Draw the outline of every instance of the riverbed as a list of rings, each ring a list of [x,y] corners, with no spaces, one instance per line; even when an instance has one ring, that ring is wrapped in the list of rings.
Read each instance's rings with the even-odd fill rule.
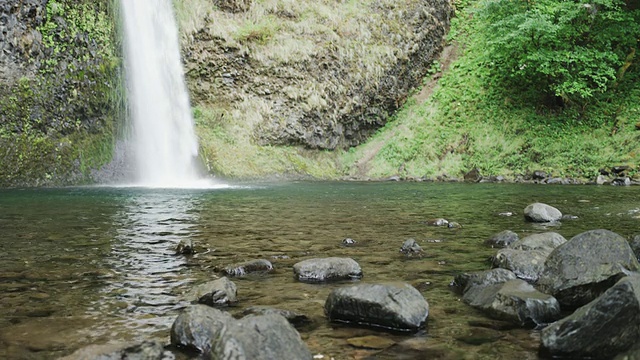
[[[493,234],[509,229],[523,237],[537,232],[556,231],[568,239],[586,230],[605,228],[627,237],[640,233],[640,187],[438,183],[352,182],[291,182],[283,183],[233,184],[226,188],[181,190],[105,187],[0,190],[0,359],[49,359],[67,355],[83,346],[118,341],[157,339],[168,344],[170,326],[181,309],[190,304],[183,295],[198,284],[214,279],[223,266],[259,258],[273,262],[275,272],[231,279],[238,285],[238,305],[225,309],[238,317],[248,306],[263,305],[296,311],[309,317],[312,322],[298,330],[313,354],[328,359],[482,359],[537,359],[539,338],[536,329],[522,329],[491,319],[465,305],[449,285],[459,272],[490,269],[488,258],[496,252],[482,243]],[[415,334],[400,334],[328,323],[323,313],[323,304],[332,288],[350,283],[306,284],[293,280],[292,265],[304,259],[330,256],[352,257],[363,267],[363,283],[402,281],[417,287],[430,304],[430,316],[425,330]],[[532,202],[543,202],[579,218],[546,227],[524,221],[522,210]],[[371,335],[391,341],[382,349],[352,346],[349,339]],[[414,237],[424,250],[424,256],[408,258],[398,251],[405,239]],[[191,256],[174,254],[181,239],[193,239],[199,252]],[[431,227],[425,221],[433,218],[443,218],[460,223],[463,228]],[[356,240],[355,246],[343,246],[344,237]]]

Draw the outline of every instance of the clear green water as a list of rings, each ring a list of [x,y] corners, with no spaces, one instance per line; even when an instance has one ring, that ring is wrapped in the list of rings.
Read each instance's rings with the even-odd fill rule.
[[[314,354],[324,354],[326,359],[415,359],[428,358],[457,359],[537,359],[538,335],[534,330],[512,328],[487,318],[463,304],[448,286],[456,272],[489,269],[486,259],[495,252],[481,243],[493,234],[508,228],[522,235],[549,230],[523,221],[522,211],[530,202],[544,202],[580,218],[550,229],[569,238],[588,229],[607,228],[627,237],[640,232],[640,188],[475,184],[409,183],[302,183],[262,184],[215,190],[151,190],[128,188],[87,188],[0,190],[0,359],[48,359],[66,355],[85,345],[124,340],[159,339],[168,343],[169,328],[180,309],[188,304],[180,296],[196,284],[210,280],[223,265],[261,258],[270,259],[276,268],[273,274],[233,279],[238,287],[239,305],[228,310],[237,315],[247,306],[266,305],[294,310],[309,316],[314,322],[300,333]],[[430,317],[426,331],[411,336],[329,324],[324,317],[322,306],[331,289],[342,284],[313,285],[294,282],[291,266],[304,258],[342,256],[355,258],[363,268],[363,282],[404,281],[418,287],[431,305]],[[384,351],[351,347],[346,339],[375,334],[397,343]],[[422,259],[407,259],[398,251],[405,238],[416,238],[427,254]],[[206,250],[192,257],[174,255],[175,246],[182,238],[190,238]],[[425,226],[425,219],[443,217],[463,224],[462,230]],[[341,240],[347,236],[359,241],[355,247],[342,247]],[[497,216],[502,212],[514,212],[512,217]]]

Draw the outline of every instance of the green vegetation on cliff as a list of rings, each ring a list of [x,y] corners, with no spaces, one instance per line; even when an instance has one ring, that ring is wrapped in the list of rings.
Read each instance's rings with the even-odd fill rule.
[[[120,88],[120,65],[115,16],[117,9],[112,1],[29,0],[15,4],[4,5],[1,10],[4,17],[10,20],[6,29],[9,42],[3,44],[3,57],[0,62],[0,106],[1,112],[0,133],[0,148],[4,149],[0,154],[0,186],[32,186],[74,184],[92,181],[90,171],[111,160],[116,120],[121,118],[124,100]]]
[[[634,54],[639,47],[638,11],[629,9],[620,1],[581,2],[541,1],[530,4],[547,5],[542,9],[499,9],[503,14],[493,13],[502,1],[460,1],[449,38],[449,44],[455,56],[447,53],[442,61],[452,65],[442,74],[438,73],[433,77],[440,77],[432,96],[426,100],[419,94],[398,113],[395,121],[389,124],[368,143],[349,152],[345,157],[349,175],[379,177],[392,175],[436,177],[445,174],[451,177],[459,177],[465,172],[477,167],[483,175],[500,175],[515,176],[541,170],[560,176],[593,179],[600,169],[618,165],[628,165],[637,170],[640,164],[640,130],[640,63],[626,54]],[[550,33],[558,37],[549,43],[563,42],[563,47],[554,48],[570,57],[563,63],[558,63],[557,54],[540,54],[550,50],[543,47],[528,48],[528,41],[540,41]],[[573,13],[565,7],[581,11],[593,11],[584,4],[596,7],[603,19]],[[582,26],[609,27],[608,31],[589,34]],[[572,33],[567,27],[567,21],[581,27]],[[525,18],[521,24],[509,24],[515,17]],[[630,26],[624,30],[614,25],[617,21]],[[425,91],[435,84],[427,78]],[[587,55],[598,50],[603,56]],[[503,21],[501,30],[497,29],[497,21]],[[533,40],[520,32],[533,34]],[[553,16],[541,10],[553,12]]]

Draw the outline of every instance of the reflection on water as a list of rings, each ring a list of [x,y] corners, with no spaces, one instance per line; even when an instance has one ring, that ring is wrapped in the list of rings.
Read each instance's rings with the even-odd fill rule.
[[[144,337],[145,329],[156,330],[162,326],[170,326],[174,313],[170,312],[185,305],[180,303],[176,288],[180,288],[192,281],[185,257],[175,255],[175,249],[180,240],[190,238],[197,233],[198,209],[198,201],[194,194],[177,191],[163,191],[139,190],[125,200],[121,209],[114,215],[113,225],[116,230],[116,235],[113,240],[110,253],[106,256],[105,264],[113,270],[114,277],[108,280],[101,291],[106,295],[90,307],[90,312],[97,317],[106,313],[117,314],[124,329],[136,329],[135,336]],[[109,323],[104,325],[112,329],[113,324]]]
[[[248,306],[267,305],[301,312],[312,319],[312,325],[302,330],[301,335],[314,354],[322,353],[327,358],[420,359],[430,357],[445,359],[536,359],[539,340],[537,331],[509,328],[464,305],[448,286],[456,272],[488,269],[487,258],[496,252],[482,245],[487,237],[508,228],[521,236],[551,230],[569,238],[588,229],[605,228],[627,237],[640,233],[638,203],[639,188],[473,184],[364,183],[295,183],[256,187],[207,190],[169,190],[89,188],[22,190],[0,190],[0,359],[51,359],[92,343],[150,338],[167,342],[170,325],[181,307],[187,305],[180,296],[195,284],[211,280],[217,267],[262,257],[273,262],[276,271],[263,276],[237,278],[239,305],[226,310],[237,316]],[[333,288],[344,284],[305,284],[293,281],[292,265],[307,258],[344,255],[359,261],[365,275],[361,282],[404,281],[416,286],[430,303],[430,318],[426,331],[409,336],[328,324],[323,312],[324,300]],[[531,202],[545,202],[579,218],[563,222],[550,229],[525,222],[521,210]],[[354,348],[346,343],[350,337],[376,335],[397,342],[397,346],[383,352]],[[397,250],[408,237],[415,238],[425,251],[424,258],[407,259]],[[199,247],[212,250],[189,257],[173,254],[179,240],[191,237]],[[425,226],[425,219],[443,217],[463,224],[461,230]],[[343,247],[340,241],[347,236],[359,242],[353,247]],[[497,216],[510,211],[514,216]]]

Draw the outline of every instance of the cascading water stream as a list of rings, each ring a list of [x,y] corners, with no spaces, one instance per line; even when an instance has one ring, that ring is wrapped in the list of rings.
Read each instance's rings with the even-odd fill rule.
[[[133,128],[132,144],[135,154],[135,176],[134,185],[138,186],[167,188],[186,187],[206,187],[207,180],[199,176],[197,168],[198,145],[193,123],[188,95],[185,83],[180,55],[178,33],[171,0],[121,0],[124,22],[126,71]]]

